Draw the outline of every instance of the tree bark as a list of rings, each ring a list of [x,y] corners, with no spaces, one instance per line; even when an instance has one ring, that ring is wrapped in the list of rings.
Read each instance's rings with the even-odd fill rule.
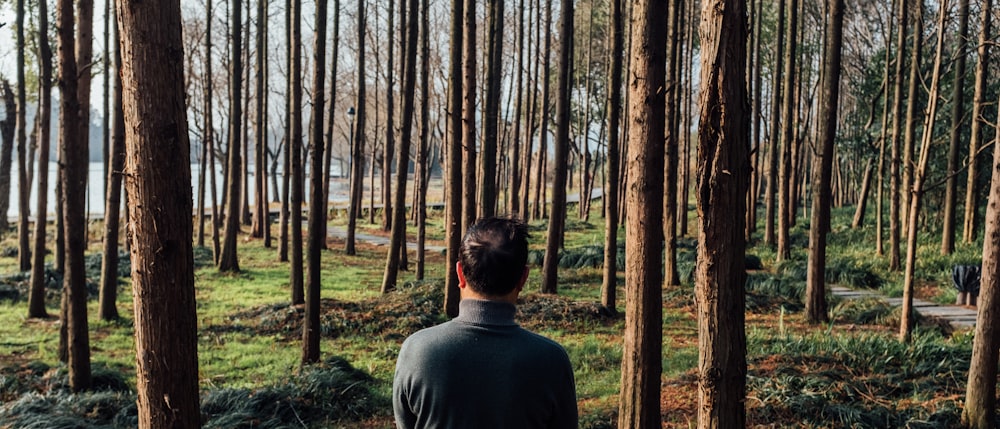
[[[747,33],[745,0],[715,0],[704,2],[700,29],[702,50],[698,164],[698,251],[695,289],[697,304],[699,339],[698,428],[733,428],[745,426],[746,343],[744,312],[745,255],[744,214],[750,167],[749,156],[750,109],[746,87],[745,64]]]
[[[989,62],[990,34],[992,11],[991,0],[982,0],[980,20],[980,31],[978,42],[977,55],[978,59],[975,70],[975,80],[970,141],[969,146],[969,154],[978,154],[980,150],[984,123],[983,110],[987,87],[987,78]],[[975,241],[979,221],[977,200],[978,192],[978,179],[980,163],[978,156],[971,155],[968,165],[963,228],[963,242],[969,244]]]
[[[420,46],[421,56],[420,83],[420,132],[415,175],[414,179],[416,184],[416,201],[413,208],[416,212],[417,235],[416,264],[416,277],[418,281],[424,279],[426,230],[426,204],[430,172],[432,165],[428,159],[431,129],[429,124],[430,118],[430,38],[429,34],[430,28],[429,16],[430,12],[429,0],[421,0],[420,27]]]
[[[995,427],[996,395],[998,355],[1000,355],[1000,338],[997,321],[1000,317],[1000,237],[1000,146],[994,146],[994,153],[991,185],[987,208],[986,225],[982,254],[981,288],[978,300],[978,311],[964,407],[961,421],[965,427],[983,429]],[[984,10],[989,10],[989,0],[983,3]],[[996,127],[996,138],[1000,138],[1000,127]]]
[[[905,0],[898,0],[898,18],[897,45],[892,112],[892,134],[890,172],[890,202],[889,225],[890,240],[889,247],[889,269],[896,272],[900,266],[900,235],[901,179],[900,175],[902,143],[901,138],[901,128],[904,121],[902,107],[907,24],[907,14],[909,9]]]
[[[674,185],[677,181],[679,134],[679,126],[678,122],[680,106],[676,96],[680,91],[679,68],[679,21],[683,0],[671,2],[668,7],[667,28],[666,101],[664,183],[663,189],[664,193],[663,223],[664,231],[664,278],[665,286],[676,286],[680,284],[676,258],[677,254],[677,189]]]
[[[483,140],[481,160],[482,172],[479,201],[480,217],[489,217],[494,215],[496,211],[497,191],[495,184],[495,180],[497,173],[497,150],[499,139],[500,107],[500,89],[502,77],[504,26],[504,0],[487,0],[487,35],[486,46],[487,50],[485,86],[485,114],[483,118]]]
[[[958,174],[958,152],[964,120],[964,85],[966,72],[967,42],[969,14],[969,0],[960,0],[958,12],[959,28],[957,38],[953,91],[951,99],[952,105],[952,112],[948,158],[948,165],[943,216],[941,255],[950,255],[954,250],[955,232],[956,228],[955,224]],[[975,162],[975,152],[970,157],[970,164]]]
[[[268,199],[266,194],[267,186],[267,134],[265,108],[268,97],[265,78],[266,49],[265,40],[265,30],[267,21],[266,8],[267,0],[257,0],[256,39],[256,66],[255,85],[257,89],[257,96],[255,102],[255,110],[256,116],[254,122],[255,152],[254,197],[255,201],[251,229],[251,236],[255,238],[264,238],[266,229],[270,228]]]
[[[16,39],[17,59],[16,64],[17,86],[17,101],[16,120],[19,181],[18,179],[18,253],[19,271],[24,272],[29,270],[31,262],[29,231],[30,182],[28,172],[28,165],[30,161],[27,156],[26,137],[27,124],[26,119],[26,104],[25,53],[25,30],[24,19],[25,13],[25,0],[16,0]],[[72,4],[68,12],[72,24]]]
[[[310,157],[311,165],[308,227],[307,292],[305,296],[305,315],[304,319],[302,365],[320,362],[320,347],[321,251],[326,238],[325,230],[322,226],[326,221],[326,202],[324,194],[323,157],[324,147],[323,135],[324,121],[324,99],[325,83],[327,0],[317,0],[315,14],[313,85],[312,115],[310,139]]]
[[[48,189],[51,121],[51,104],[52,54],[48,36],[49,23],[47,2],[38,2],[39,30],[38,36],[40,63],[40,97],[38,109],[39,121],[39,137],[38,182],[39,189]],[[45,304],[45,293],[46,279],[44,263],[46,239],[47,211],[47,198],[40,192],[36,202],[36,220],[34,226],[34,240],[33,261],[31,265],[31,282],[28,317],[43,318],[48,316]],[[112,224],[106,213],[105,220],[106,227],[105,240],[110,240],[110,233],[106,230],[114,225],[115,243],[114,256],[109,258],[107,250],[101,264],[115,263],[115,273],[117,273],[117,217]],[[111,304],[106,307],[102,298],[99,315],[106,320],[105,316],[118,317],[112,297]],[[4,90],[8,112],[12,112],[11,107],[14,107],[13,95],[5,81]],[[7,133],[5,129],[3,156],[7,164],[9,173],[10,154]],[[105,296],[105,287],[101,288],[101,298]],[[117,287],[117,276],[113,284]],[[104,284],[102,264],[102,285]],[[8,122],[12,119],[8,113]],[[5,208],[0,213],[6,213]],[[114,294],[117,290],[109,292]]]
[[[358,23],[358,58],[357,63],[358,85],[356,104],[356,111],[357,121],[353,126],[353,137],[351,147],[352,154],[351,167],[351,192],[345,248],[345,253],[352,255],[356,254],[355,234],[358,214],[362,203],[363,165],[363,149],[365,138],[364,130],[365,122],[366,83],[365,72],[365,45],[364,41],[366,33],[365,28],[365,1],[358,1],[357,19]]]
[[[917,90],[922,83],[923,78],[921,72],[923,33],[923,22],[924,0],[915,0],[916,4],[914,20],[914,25],[910,69],[905,126],[902,166],[901,190],[904,200],[901,206],[901,220],[909,220],[908,208],[911,204],[907,197],[911,197],[913,178],[913,158],[915,147],[918,101]],[[902,224],[901,229],[908,235],[907,224]]]
[[[866,164],[861,184],[861,189],[856,206],[855,213],[852,220],[851,228],[856,229],[861,228],[864,224],[864,220],[867,204],[868,196],[870,191],[870,187],[874,163],[874,159],[869,159]]]
[[[899,337],[901,341],[909,342],[915,321],[912,308],[913,304],[913,294],[915,290],[915,270],[917,238],[917,222],[926,179],[927,169],[937,113],[939,87],[944,45],[944,37],[948,5],[948,0],[941,1],[938,25],[938,36],[929,96],[929,104],[925,111],[924,122],[919,163],[914,169],[908,216],[907,241],[907,250]]]
[[[574,8],[571,1],[562,2],[560,22],[560,40],[557,84],[556,115],[555,119],[557,126],[554,141],[554,177],[551,207],[547,233],[546,248],[543,265],[542,293],[558,293],[558,272],[559,250],[562,246],[562,235],[567,210],[566,205],[566,185],[568,173],[569,145],[569,128],[571,119],[570,110],[571,65],[573,54],[572,34],[574,34],[573,25]],[[586,196],[580,195],[581,201]]]
[[[794,137],[793,126],[795,121],[796,93],[792,89],[796,81],[796,58],[798,23],[798,0],[787,0],[788,16],[787,33],[785,37],[786,46],[783,63],[784,68],[783,75],[785,90],[782,94],[782,117],[780,129],[780,158],[778,178],[778,196],[777,261],[789,259],[791,255],[789,234],[790,224],[790,219],[794,214],[789,210],[790,196],[790,180],[793,173],[792,164],[792,148]]]
[[[71,1],[63,0],[57,3],[58,52],[61,78],[60,83],[61,102],[60,115],[60,151],[63,171],[62,182],[65,193],[64,232],[65,236],[66,268],[63,285],[66,298],[66,314],[63,323],[66,327],[66,339],[70,387],[75,393],[87,389],[91,385],[90,354],[86,301],[87,297],[84,254],[86,237],[85,208],[87,161],[86,141],[80,138],[80,104],[78,88],[78,71],[76,61],[73,9]]]
[[[777,203],[775,199],[778,191],[778,180],[779,119],[782,96],[782,82],[779,74],[772,72],[772,93],[771,118],[769,137],[770,142],[769,146],[768,173],[765,201],[765,231],[764,238],[765,244],[772,245],[776,244],[775,222]],[[775,40],[776,51],[773,70],[782,69],[785,31],[785,20],[786,0],[778,0],[778,19]],[[786,87],[786,91],[791,89]]]
[[[662,291],[663,193],[665,110],[665,92],[667,29],[667,2],[642,0],[632,2],[631,27],[631,49],[632,67],[629,80],[630,104],[628,150],[628,176],[626,208],[625,326],[619,404],[618,428],[661,428],[660,403],[660,383],[662,368]]]
[[[475,221],[478,211],[477,200],[477,166],[476,159],[477,155],[476,142],[476,75],[477,71],[476,62],[476,18],[476,0],[466,0],[464,7],[463,66],[463,139],[463,207],[462,230],[466,231]]]
[[[616,313],[617,287],[617,239],[619,223],[618,213],[619,161],[620,156],[619,143],[619,133],[622,105],[622,71],[624,51],[624,0],[611,0],[610,33],[610,48],[609,52],[611,56],[608,88],[609,98],[608,121],[609,125],[607,153],[607,172],[605,186],[605,230],[603,276],[601,299],[602,307]]]
[[[224,241],[218,260],[218,270],[225,272],[236,272],[240,271],[237,253],[237,235],[240,229],[240,217],[241,203],[240,198],[242,161],[241,146],[241,126],[242,108],[241,104],[243,71],[242,58],[242,11],[241,0],[231,0],[230,11],[232,15],[231,28],[231,57],[230,88],[231,100],[229,124],[229,134],[226,201],[225,214]]]
[[[303,147],[302,111],[303,71],[301,53],[302,37],[301,33],[302,9],[302,0],[292,0],[291,45],[291,66],[289,70],[289,82],[291,93],[291,127],[289,139],[290,159],[290,170],[289,223],[290,229],[290,251],[289,282],[291,290],[291,301],[293,305],[303,304],[305,300],[304,293],[302,211],[304,195],[304,169],[302,153]],[[322,93],[314,95],[321,97]]]
[[[388,25],[387,29],[388,37],[387,45],[388,49],[386,75],[387,84],[386,95],[386,116],[385,135],[386,141],[383,147],[382,166],[382,229],[390,232],[392,225],[392,206],[391,179],[392,163],[395,149],[394,94],[394,75],[396,71],[394,67],[394,40],[395,34],[394,15],[394,7],[397,0],[388,0]],[[401,4],[400,9],[404,9]]]
[[[197,341],[197,327],[192,248],[192,211],[189,148],[183,81],[180,3],[176,1],[136,3],[120,1],[118,5],[118,14],[122,28],[122,81],[128,91],[124,95],[127,156],[126,187],[129,197],[132,232],[132,279],[134,291],[136,354],[137,404],[140,428],[199,427],[201,418],[199,407]]]
[[[462,162],[463,148],[462,117],[462,97],[463,93],[462,62],[464,0],[452,0],[452,10],[450,31],[451,37],[449,64],[449,97],[448,110],[449,144],[447,154],[447,202],[446,225],[447,254],[444,310],[448,317],[457,317],[460,300],[456,265],[463,231],[463,187]]]
[[[114,110],[113,134],[109,151],[108,185],[107,201],[105,207],[105,226],[101,275],[101,290],[99,304],[99,317],[103,320],[113,320],[119,317],[116,305],[117,295],[119,262],[118,258],[121,197],[124,164],[125,160],[125,131],[121,73],[115,73],[113,106]],[[117,20],[114,25],[115,31],[115,71],[121,71],[120,33]]]

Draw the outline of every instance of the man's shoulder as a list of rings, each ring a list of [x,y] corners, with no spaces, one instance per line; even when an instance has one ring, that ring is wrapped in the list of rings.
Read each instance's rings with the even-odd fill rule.
[[[540,349],[548,352],[568,357],[568,355],[564,347],[559,343],[552,339],[538,333],[525,329],[521,328],[526,338],[527,338]]]

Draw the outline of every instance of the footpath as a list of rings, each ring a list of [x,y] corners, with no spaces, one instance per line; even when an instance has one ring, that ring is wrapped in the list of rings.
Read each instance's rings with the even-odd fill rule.
[[[977,310],[973,307],[954,305],[943,305],[920,299],[914,298],[913,303],[914,311],[923,316],[938,319],[947,323],[955,330],[967,330],[975,327],[977,316]],[[893,306],[902,306],[902,298],[888,298],[875,291],[867,290],[856,290],[838,285],[830,285],[829,288],[832,295],[845,299],[854,299],[875,298]]]

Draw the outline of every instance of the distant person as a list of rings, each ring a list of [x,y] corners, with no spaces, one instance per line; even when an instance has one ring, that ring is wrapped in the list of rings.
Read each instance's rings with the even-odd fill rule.
[[[403,344],[398,357],[393,385],[393,407],[397,427],[404,428],[530,429],[537,428],[576,428],[578,417],[573,370],[566,351],[556,342],[522,328],[514,322],[517,298],[527,279],[528,232],[525,224],[515,219],[485,218],[471,226],[463,239],[457,265],[461,300],[458,317],[440,325],[422,330],[409,337]]]

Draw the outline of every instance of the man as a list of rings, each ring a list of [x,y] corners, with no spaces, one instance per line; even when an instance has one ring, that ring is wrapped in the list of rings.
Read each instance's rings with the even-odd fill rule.
[[[446,323],[419,331],[405,341],[399,353],[393,385],[393,405],[397,426],[401,428],[455,428],[486,429],[577,428],[577,408],[573,372],[567,353],[558,343],[522,328],[514,322],[517,298],[528,278],[526,224],[514,219],[486,218],[471,226],[463,239],[457,264],[461,299],[459,317]]]

